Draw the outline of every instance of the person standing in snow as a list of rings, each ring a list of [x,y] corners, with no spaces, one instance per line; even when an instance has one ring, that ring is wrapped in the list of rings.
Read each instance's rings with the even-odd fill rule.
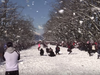
[[[86,49],[88,52],[89,56],[92,56],[92,53],[91,55],[92,51],[92,46],[90,42],[88,41],[87,40]]]
[[[39,50],[41,46],[39,42],[38,46],[38,50]]]
[[[4,59],[6,63],[6,70],[5,75],[19,75],[18,61],[20,58],[20,53],[14,49],[16,48],[13,47],[13,43],[12,42],[8,42],[7,45],[7,49],[4,54]]]
[[[44,55],[44,51],[42,47],[40,50],[40,55],[43,56]]]
[[[59,54],[60,48],[57,44],[56,48],[56,52],[55,50],[56,54]]]
[[[69,53],[68,54],[72,53],[73,46],[70,41],[69,43],[68,41],[67,45],[68,49],[67,50]]]
[[[98,43],[97,46],[97,50],[98,56],[97,54],[97,59],[99,59],[100,55],[100,43]]]

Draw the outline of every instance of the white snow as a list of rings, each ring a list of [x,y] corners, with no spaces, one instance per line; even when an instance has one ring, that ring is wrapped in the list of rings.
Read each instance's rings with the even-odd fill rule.
[[[93,5],[90,6],[93,6],[92,11],[98,10],[99,11],[100,11],[100,7],[97,7]]]
[[[58,13],[63,14],[64,12],[64,10],[62,9],[58,11],[60,12]]]
[[[32,1],[32,5],[34,5],[34,1]]]
[[[47,3],[47,1],[45,1],[44,4],[45,6]]]
[[[76,14],[77,13],[73,13],[74,17]]]
[[[29,3],[27,6],[28,7],[30,7]]]
[[[79,23],[82,24],[84,22],[80,20]]]
[[[95,18],[93,17],[89,17],[93,20]]]
[[[35,11],[38,12],[40,11]]]
[[[100,73],[100,59],[97,59],[97,54],[96,52],[93,56],[89,57],[88,53],[84,51],[81,51],[76,48],[74,48],[72,54],[68,55],[67,50],[68,49],[64,47],[60,47],[61,51],[61,53],[60,51],[61,55],[56,55],[56,57],[51,57],[47,56],[47,55],[46,51],[44,55],[45,56],[41,56],[40,57],[39,52],[37,49],[38,46],[37,45],[30,48],[31,49],[24,50],[20,52],[21,54],[21,59],[19,61],[19,71],[20,75],[99,75]],[[5,62],[4,62],[0,64],[0,75],[4,75],[5,71]],[[49,45],[47,46],[51,47],[55,52],[55,46]],[[43,48],[44,50],[45,51],[45,48]]]
[[[58,2],[61,3],[63,3],[63,1]]]
[[[83,0],[80,0],[81,3]]]
[[[41,34],[37,32],[33,32],[37,35],[39,35]]]

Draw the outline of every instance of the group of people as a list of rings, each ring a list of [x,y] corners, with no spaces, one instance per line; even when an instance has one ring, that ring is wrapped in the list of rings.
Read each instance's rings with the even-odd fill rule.
[[[20,58],[20,53],[17,49],[16,51],[16,48],[13,47],[13,43],[12,42],[8,42],[6,45],[6,48],[4,49],[6,49],[3,55],[4,56],[3,59],[5,60],[6,64],[6,70],[5,75],[19,75],[18,61]],[[80,43],[78,48],[81,50],[82,50],[82,46],[85,46],[83,47],[84,49],[84,50],[88,52],[89,56],[92,56],[92,52],[95,52],[93,53],[97,52],[98,54],[97,59],[99,59],[100,57],[100,43],[97,43],[95,42],[91,44],[88,40],[87,43],[84,45],[83,45]],[[48,55],[48,56],[53,57],[57,55],[60,55],[60,48],[58,44],[57,44],[55,48],[55,53],[51,47],[49,48],[47,47],[45,48]],[[68,43],[67,45],[68,49],[66,50],[70,53],[67,54],[70,54],[71,53],[73,48],[74,48],[74,45],[72,43]],[[38,50],[40,51],[40,55],[43,56],[44,54],[44,52],[43,47],[42,49],[40,44],[38,44]]]
[[[98,54],[97,59],[99,59],[100,55],[100,42],[96,42],[90,43],[92,42],[88,41],[85,43],[82,42],[80,43],[78,48],[81,50],[83,50],[87,52],[88,52],[89,56],[92,56],[92,53],[96,53],[97,51]]]
[[[53,57],[57,55],[58,54],[59,56],[60,52],[59,54],[60,50],[60,47],[57,45],[55,49],[55,53],[51,47],[50,48],[46,47],[46,53],[49,55],[47,56]],[[44,52],[43,47],[42,49],[39,43],[38,45],[38,50],[40,51],[40,55],[43,56],[44,54]]]
[[[69,42],[65,45],[67,45],[67,50],[69,55],[70,54],[72,53],[72,49],[76,46],[74,45],[78,45],[78,48],[81,50],[87,51],[90,57],[91,56],[93,55],[91,54],[97,52],[98,53],[97,58],[98,60],[100,57],[100,42],[96,43],[98,42],[94,42],[92,43],[89,41],[88,40],[85,44],[76,42],[72,43],[73,42]],[[60,48],[58,44],[57,44],[55,49],[55,53],[54,53],[52,48],[48,48],[47,46],[46,51],[49,55],[50,56],[55,56],[56,54],[60,54],[59,51],[60,53]],[[40,55],[44,55],[44,51],[42,47],[41,49],[40,46],[37,48],[40,48]]]

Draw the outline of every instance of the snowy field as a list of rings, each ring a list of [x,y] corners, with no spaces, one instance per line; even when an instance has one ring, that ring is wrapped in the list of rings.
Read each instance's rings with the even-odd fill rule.
[[[19,61],[19,71],[20,75],[100,75],[100,59],[97,59],[97,54],[96,52],[93,56],[89,57],[88,53],[83,51],[80,51],[76,48],[74,48],[72,54],[68,55],[67,50],[67,48],[61,47],[60,46],[61,50],[61,55],[57,55],[56,57],[51,57],[47,56],[47,55],[46,51],[44,56],[40,56],[39,53],[39,51],[37,49],[38,46],[37,45],[30,48],[30,49],[19,52],[21,53],[21,59]],[[5,62],[1,63],[0,64],[0,75],[4,75],[5,73]],[[54,52],[55,50],[55,46],[49,45],[49,47],[53,48]],[[44,49],[45,51],[45,48]]]

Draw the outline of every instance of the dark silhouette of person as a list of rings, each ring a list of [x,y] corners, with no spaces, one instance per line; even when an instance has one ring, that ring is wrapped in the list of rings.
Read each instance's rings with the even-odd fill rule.
[[[88,41],[87,40],[86,48],[88,52],[89,56],[93,56],[91,55],[92,51],[92,46],[90,42]]]
[[[70,43],[67,44],[68,49],[67,50],[69,53],[68,54],[72,53],[73,45]]]
[[[49,51],[50,52],[49,56],[52,57],[56,56],[54,53],[52,48],[50,48]]]
[[[40,55],[43,56],[44,55],[44,51],[41,47],[40,51]]]
[[[56,52],[55,50],[56,54],[60,54],[59,51],[60,53],[60,48],[57,44],[56,48]]]
[[[46,49],[47,54],[48,53],[50,53],[49,50],[48,46]]]

